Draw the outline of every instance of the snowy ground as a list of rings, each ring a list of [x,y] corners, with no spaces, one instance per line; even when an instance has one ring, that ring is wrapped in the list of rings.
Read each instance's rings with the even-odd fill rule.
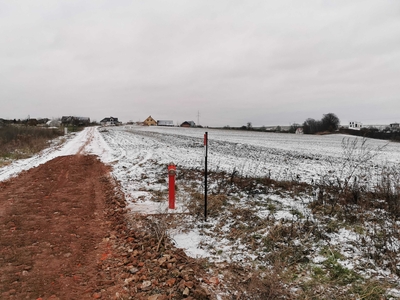
[[[243,131],[179,128],[153,127],[132,127],[134,126],[111,131],[105,138],[128,140],[132,138],[129,132],[133,133],[136,140],[140,136],[141,149],[149,147],[154,158],[159,162],[163,163],[171,161],[180,166],[187,168],[203,167],[203,132],[208,131],[210,143],[209,148],[209,168],[232,173],[235,169],[243,176],[270,176],[276,179],[292,179],[296,178],[302,181],[308,182],[319,179],[321,175],[328,173],[341,175],[339,170],[344,164],[343,158],[342,139],[355,140],[353,136],[339,135],[326,135],[322,136],[308,135],[293,135],[274,133],[248,132]],[[400,144],[370,139],[367,143],[367,149],[377,156],[369,162],[374,165],[391,164],[400,164]],[[358,147],[360,147],[361,139],[359,139]]]
[[[110,162],[111,154],[110,156],[111,151],[110,147],[106,144],[96,128],[88,128],[78,133],[69,133],[68,135],[60,137],[52,141],[49,147],[33,157],[26,159],[17,160],[4,167],[0,168],[0,181],[4,181],[11,177],[17,176],[21,172],[40,165],[43,164],[52,159],[60,156],[73,155],[79,153],[86,154],[84,153],[99,155],[105,163]]]
[[[367,164],[368,169],[378,173],[384,165],[398,165],[400,161],[400,144],[376,140],[368,140],[365,147],[361,149],[361,140],[346,161],[343,156],[342,140],[349,138],[352,142],[355,137],[340,135],[316,136],[245,132],[221,130],[207,130],[209,135],[209,169],[216,171],[223,171],[231,175],[235,170],[242,176],[259,177],[267,176],[279,180],[295,180],[307,182],[317,181],[327,174],[333,178],[346,176],[351,169],[356,158],[366,153],[372,154]],[[178,247],[184,248],[189,255],[196,257],[207,257],[216,262],[233,262],[268,267],[268,248],[261,251],[263,238],[269,235],[272,230],[288,222],[298,222],[300,228],[306,219],[313,221],[316,227],[325,228],[314,216],[308,206],[314,197],[305,194],[295,196],[284,191],[279,191],[250,197],[245,193],[238,193],[229,197],[226,212],[217,217],[209,218],[207,225],[197,218],[185,217],[180,227],[171,233]],[[177,165],[177,170],[203,170],[204,164],[203,129],[144,127],[129,126],[125,127],[99,129],[105,140],[112,150],[114,175],[121,183],[128,200],[132,200],[131,209],[145,213],[158,213],[167,211],[167,164],[171,162]],[[311,263],[325,265],[328,258],[325,249],[340,253],[337,264],[368,278],[392,278],[396,281],[398,277],[383,264],[379,265],[367,257],[374,247],[368,236],[369,232],[358,233],[349,228],[343,227],[326,234],[325,239],[311,242],[311,236],[296,238],[289,242],[294,248],[301,244],[309,253],[307,257]],[[193,187],[199,191],[203,188],[201,180],[186,181],[182,179],[177,181],[179,189],[177,193],[177,212],[189,212],[187,201],[192,197],[189,191],[181,186]],[[229,213],[233,209],[238,209],[258,219],[246,218]],[[231,232],[248,227],[248,236],[236,236]],[[397,253],[400,248],[399,241],[393,238],[391,245]],[[366,185],[374,185],[374,174],[369,174]],[[217,183],[210,183],[210,190],[217,192]],[[398,290],[393,290],[391,294],[400,296]],[[376,235],[378,230],[376,226],[372,230]],[[256,242],[259,246],[250,246]]]
[[[151,159],[161,164],[172,162],[179,166],[186,168],[204,168],[204,157],[203,136],[205,131],[209,131],[209,169],[224,171],[230,173],[235,169],[244,176],[270,176],[277,179],[287,179],[295,177],[305,181],[316,179],[321,175],[342,165],[342,138],[356,139],[354,137],[342,135],[326,135],[322,136],[302,135],[293,135],[273,133],[247,132],[228,130],[196,129],[170,127],[146,127],[126,126],[128,127],[100,128],[100,132],[94,128],[90,128],[78,133],[68,134],[66,143],[59,146],[57,142],[65,137],[55,140],[54,144],[40,154],[28,159],[17,161],[10,165],[0,169],[0,180],[4,180],[22,171],[46,162],[54,157],[82,152],[99,155],[104,162],[108,163],[113,161],[116,169],[128,169],[127,164],[136,166],[131,170],[127,170],[128,176],[124,177],[124,172],[115,172],[116,177],[123,181],[141,173],[140,165]],[[398,165],[400,161],[400,143],[394,143],[378,140],[369,139],[367,143],[369,148],[378,155],[370,162],[375,165],[392,164]],[[374,151],[380,147],[384,148],[379,151]]]
[[[343,158],[342,138],[355,138],[339,135],[315,136],[218,130],[127,126],[119,127],[88,128],[78,134],[70,134],[62,145],[57,139],[50,147],[38,155],[28,159],[16,161],[0,170],[1,181],[58,156],[85,153],[98,155],[103,162],[112,165],[112,174],[120,184],[133,211],[146,214],[167,212],[167,165],[172,162],[177,165],[178,175],[181,170],[203,170],[204,162],[203,134],[207,130],[209,134],[209,169],[216,171],[223,171],[231,175],[235,170],[240,176],[267,177],[279,180],[295,180],[309,182],[319,181],[326,174],[337,177],[345,175],[350,165]],[[249,226],[253,243],[260,243],[279,225],[288,222],[311,220],[318,227],[318,222],[308,207],[313,197],[305,194],[293,195],[284,191],[272,192],[251,197],[246,194],[238,192],[227,199],[228,206],[247,212],[256,218],[250,222],[237,215],[224,214],[218,217],[211,218],[207,224],[188,216],[183,227],[171,232],[178,246],[184,248],[189,255],[209,258],[215,261],[267,264],[268,249],[262,252],[253,251],[248,236],[234,237],[232,232],[239,228]],[[399,278],[383,265],[379,266],[367,258],[369,249],[368,232],[356,232],[350,228],[343,227],[328,234],[326,239],[315,242],[297,239],[290,242],[295,246],[302,243],[311,249],[307,258],[317,265],[326,261],[322,248],[335,249],[341,253],[339,263],[350,270],[354,270],[365,276],[380,278],[392,278],[395,282]],[[400,164],[400,144],[375,140],[368,140],[366,150],[375,155],[368,163],[377,171],[384,165],[394,166]],[[191,193],[186,189],[180,188],[177,195],[177,209],[173,212],[188,212],[187,204]],[[176,183],[188,186],[192,184],[194,190],[201,190],[201,180],[190,181],[182,179]],[[398,240],[391,240],[392,250],[399,252],[400,246]],[[399,290],[392,290],[392,294],[400,297]],[[211,183],[210,190],[219,188]],[[266,227],[258,228],[262,222]],[[368,182],[374,181],[373,175]],[[259,229],[253,231],[252,226]],[[375,226],[369,230],[377,230]],[[356,150],[358,156],[361,150]],[[364,240],[364,246],[359,243]]]

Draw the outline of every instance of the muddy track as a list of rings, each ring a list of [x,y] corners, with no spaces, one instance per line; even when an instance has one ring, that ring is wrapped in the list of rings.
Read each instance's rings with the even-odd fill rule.
[[[28,299],[47,298],[53,295],[62,299],[75,299],[87,294],[88,298],[97,290],[101,288],[96,282],[97,272],[97,262],[102,252],[102,241],[108,230],[104,217],[106,205],[104,180],[108,177],[109,170],[93,156],[76,155],[57,158],[43,165],[25,172],[18,177],[0,184],[0,290],[2,299]]]
[[[151,299],[155,300],[172,299],[212,299],[210,290],[214,284],[207,280],[207,276],[196,261],[187,257],[182,251],[173,247],[166,237],[160,241],[151,231],[151,226],[145,216],[128,216],[125,206],[125,200],[109,173],[109,168],[99,161],[96,156],[86,155],[75,155],[59,157],[21,174],[17,177],[0,183],[0,299]]]

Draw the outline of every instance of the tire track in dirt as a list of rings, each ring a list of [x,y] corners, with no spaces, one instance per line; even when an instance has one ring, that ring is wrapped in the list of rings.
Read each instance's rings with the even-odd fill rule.
[[[92,127],[91,129],[90,127],[87,133],[87,138],[85,142],[79,149],[77,152],[78,155],[85,154],[86,154],[85,148],[93,141],[94,137],[94,132],[95,128]]]
[[[75,155],[56,158],[38,167],[23,173],[16,178],[0,183],[0,299],[49,299],[52,295],[54,299],[90,299],[97,292],[114,284],[109,281],[108,286],[98,282],[98,262],[107,248],[102,239],[108,235],[110,220],[105,219],[105,213],[108,190],[113,188],[108,180],[109,169],[94,156]]]

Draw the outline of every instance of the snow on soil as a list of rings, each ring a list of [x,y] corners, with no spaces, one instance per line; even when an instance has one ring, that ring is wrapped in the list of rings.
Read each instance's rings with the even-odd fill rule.
[[[126,126],[122,127],[100,129],[104,138],[112,150],[113,162],[113,174],[120,182],[130,204],[132,210],[144,213],[167,212],[167,165],[171,162],[177,165],[177,169],[189,169],[204,170],[204,156],[203,137],[205,130],[209,135],[209,169],[216,171],[224,171],[231,175],[235,170],[242,176],[267,176],[279,180],[295,180],[307,182],[317,181],[324,175],[345,176],[346,162],[343,158],[342,140],[347,138],[354,140],[352,136],[338,135],[314,136],[201,129]],[[220,216],[209,220],[206,225],[190,217],[185,218],[188,224],[194,224],[189,231],[185,229],[170,232],[178,247],[185,249],[186,253],[194,257],[207,257],[213,261],[264,264],[266,254],[252,252],[244,238],[238,238],[233,241],[224,237],[224,233],[228,234],[234,220]],[[342,266],[370,277],[398,277],[385,267],[376,266],[373,261],[366,258],[373,247],[369,244],[357,247],[357,242],[368,239],[368,234],[361,235],[343,228],[327,235],[328,242],[321,242],[310,246],[312,250],[309,256],[311,262],[319,264],[320,253],[324,247],[334,247],[344,255],[339,261]],[[278,223],[305,218],[315,220],[307,204],[314,200],[309,194],[296,199],[282,192],[281,194],[258,195],[254,200],[245,195],[238,194],[233,205],[244,210],[253,205],[255,209],[252,213],[260,218],[272,218]],[[368,163],[378,172],[385,165],[396,166],[400,161],[400,144],[376,140],[367,140],[367,149],[373,156]],[[186,202],[190,196],[182,190],[177,198],[177,212],[187,212]],[[399,240],[393,242],[394,251],[399,252]],[[254,233],[264,236],[268,234],[267,230]],[[372,184],[374,179],[372,175],[365,184]],[[299,244],[305,241],[293,241],[294,245]],[[364,266],[372,266],[368,270]],[[274,206],[274,212],[269,208]],[[210,186],[210,190],[217,187]]]
[[[342,140],[349,136],[339,135],[316,136],[203,129],[125,126],[121,127],[87,128],[82,132],[68,135],[65,142],[61,145],[56,141],[52,146],[31,158],[17,161],[0,169],[0,182],[18,174],[22,171],[42,164],[58,156],[84,153],[98,155],[103,162],[112,165],[112,174],[121,185],[132,211],[147,214],[168,212],[166,197],[167,185],[167,165],[171,162],[177,165],[178,173],[180,168],[202,170],[204,165],[203,133],[207,130],[209,134],[209,168],[214,171],[237,172],[242,176],[266,176],[279,180],[297,180],[307,182],[318,181],[323,174],[343,174],[343,157]],[[218,237],[212,232],[221,220],[214,218],[208,222],[208,228],[193,228],[190,232],[177,230],[172,233],[177,246],[185,249],[186,253],[194,257],[209,257],[216,261],[252,262],[257,258],[239,238],[233,243],[222,237]],[[276,195],[260,195],[252,200],[254,204],[263,203],[263,207],[258,207],[256,213],[259,218],[273,217],[276,222],[283,220],[296,220],[299,215],[314,218],[307,205],[312,200],[309,195],[297,200],[283,194]],[[338,232],[329,234],[330,244],[338,247],[344,254],[339,263],[352,270],[362,263],[372,264],[363,257],[363,253],[369,251],[368,245],[363,249],[350,246],[363,237],[349,229],[342,228]],[[394,143],[377,140],[368,140],[369,149],[373,152],[380,147],[384,146],[371,160],[371,164],[378,169],[385,165],[398,165],[400,161],[400,143]],[[186,212],[186,196],[183,191],[177,199],[177,209],[173,212]],[[249,200],[239,193],[234,205],[246,209],[249,205]],[[365,273],[372,275],[388,276],[388,270],[375,267]],[[325,245],[314,245],[316,251],[310,260],[317,264],[323,260],[316,250]],[[221,232],[229,232],[231,221],[228,221],[221,227]],[[399,241],[393,241],[394,250],[399,252]],[[269,208],[273,205],[274,211]],[[389,276],[396,277],[393,273]]]
[[[180,166],[187,168],[203,166],[203,135],[206,130],[209,132],[209,168],[231,173],[235,170],[243,176],[269,176],[275,179],[296,179],[307,182],[319,180],[320,176],[327,173],[342,175],[338,169],[343,166],[343,155],[342,142],[343,138],[355,139],[353,137],[339,134],[319,136],[311,135],[293,135],[274,133],[248,132],[229,130],[213,130],[209,129],[169,127],[131,127],[126,130],[142,137],[141,143],[146,142],[149,147],[154,149],[151,154],[161,163],[171,161]],[[368,140],[368,147],[373,154],[376,149],[383,147],[370,163],[376,165],[385,163],[394,164],[400,164],[400,144],[377,140]],[[113,132],[114,139],[118,137],[125,139],[128,135],[126,131]]]
[[[22,172],[45,163],[50,160],[60,156],[73,155],[80,152],[93,154],[101,156],[105,162],[109,161],[108,154],[111,152],[109,147],[99,133],[95,128],[88,128],[78,133],[69,133],[68,135],[60,137],[52,141],[50,147],[37,154],[30,158],[17,160],[4,167],[0,168],[0,181],[3,181],[15,176]]]
[[[209,151],[209,169],[230,172],[236,170],[244,176],[270,176],[277,179],[283,179],[300,178],[300,180],[309,181],[332,170],[337,171],[342,165],[342,138],[355,138],[343,135],[335,135],[315,136],[233,131],[208,129],[210,142]],[[155,179],[163,172],[167,178],[166,169],[155,168],[153,162],[157,162],[160,165],[166,165],[171,162],[182,168],[193,168],[202,169],[204,164],[203,136],[205,129],[170,128],[160,127],[143,127],[130,126],[101,129],[103,136],[112,149],[112,155],[114,159],[114,174],[122,184],[128,198],[137,200],[137,195],[142,200],[150,200],[150,195],[145,191],[162,191],[167,188],[165,183],[158,183]],[[368,140],[369,147],[373,150],[385,146],[370,162],[376,166],[382,166],[386,164],[398,164],[400,160],[400,144],[376,140]],[[296,203],[291,199],[274,199],[286,207],[292,209],[303,209],[305,203]],[[303,199],[307,202],[311,199]]]

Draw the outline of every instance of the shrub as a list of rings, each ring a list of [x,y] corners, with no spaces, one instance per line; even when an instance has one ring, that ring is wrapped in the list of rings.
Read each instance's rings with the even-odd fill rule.
[[[0,157],[7,157],[15,159],[28,157],[40,151],[48,146],[48,141],[54,138],[63,135],[61,131],[57,129],[39,128],[35,127],[17,126],[9,125],[11,126],[5,126],[0,128]]]

